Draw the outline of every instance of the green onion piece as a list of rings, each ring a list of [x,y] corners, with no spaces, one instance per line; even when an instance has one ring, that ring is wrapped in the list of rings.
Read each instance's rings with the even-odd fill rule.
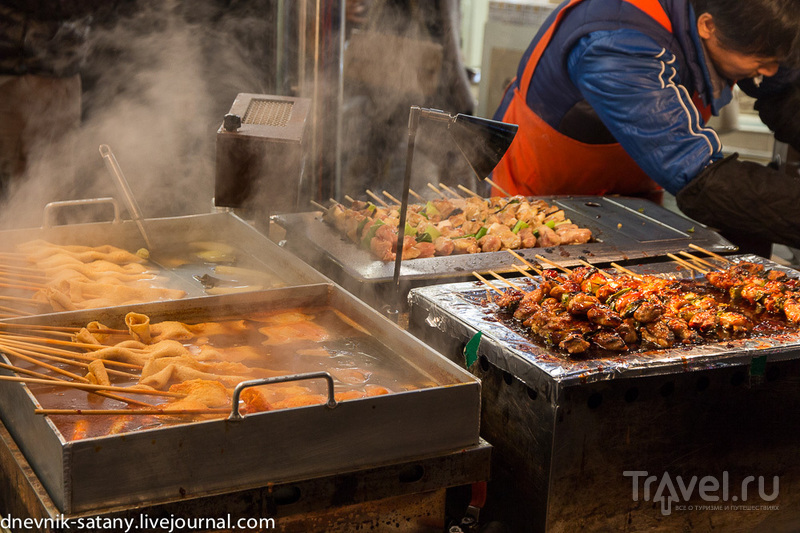
[[[555,221],[551,221],[553,220],[545,222],[545,224],[546,226],[554,230],[555,224],[556,226]]]
[[[484,226],[475,234],[475,238],[478,239],[482,238],[484,236],[488,233],[488,228]]]
[[[512,233],[516,234],[522,229],[528,228],[529,224],[522,220],[518,220],[512,229]]]

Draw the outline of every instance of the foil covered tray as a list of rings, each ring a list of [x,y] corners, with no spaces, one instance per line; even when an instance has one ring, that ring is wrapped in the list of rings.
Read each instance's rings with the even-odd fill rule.
[[[41,324],[76,327],[96,320],[111,328],[125,328],[124,316],[131,311],[148,316],[151,321],[179,321],[189,324],[239,317],[244,321],[253,314],[327,306],[360,333],[352,340],[365,357],[423,380],[418,387],[394,389],[376,396],[365,396],[325,403],[242,414],[235,400],[230,411],[215,418],[74,439],[49,415],[35,414],[35,408],[45,407],[29,384],[0,382],[0,417],[61,512],[68,514],[155,503],[320,476],[461,449],[479,444],[480,381],[334,284],[320,284],[230,295],[205,297],[85,311],[68,312],[18,319],[5,324]],[[18,360],[4,353],[6,363]]]
[[[543,381],[567,385],[639,376],[654,375],[745,364],[757,356],[765,356],[774,361],[797,357],[800,344],[800,333],[787,333],[669,348],[643,351],[599,358],[570,358],[565,354],[549,349],[499,321],[496,314],[496,305],[487,303],[487,286],[478,281],[414,288],[408,297],[413,322],[422,323],[441,332],[445,336],[467,342],[479,335],[480,353],[501,369],[510,373],[531,386],[541,385]],[[628,267],[636,273],[681,278],[693,277],[693,272],[673,262]],[[733,261],[749,261],[787,272],[792,277],[800,276],[798,272],[763,258],[751,255],[730,256]],[[522,290],[529,290],[536,284],[527,277],[509,279]]]

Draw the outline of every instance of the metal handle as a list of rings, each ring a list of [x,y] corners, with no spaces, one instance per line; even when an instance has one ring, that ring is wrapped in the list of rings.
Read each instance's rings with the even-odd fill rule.
[[[232,398],[232,408],[228,420],[241,420],[245,417],[239,413],[239,404],[241,392],[246,388],[250,387],[270,384],[304,380],[323,378],[327,381],[328,397],[326,404],[330,409],[335,408],[337,404],[334,394],[334,384],[333,377],[327,372],[317,372],[291,375],[245,381],[240,383],[235,387]]]
[[[99,151],[120,193],[133,220],[136,224],[148,248],[152,250],[152,245],[144,226],[144,218],[133,194],[112,151],[108,145],[103,144],[99,146]]]
[[[84,199],[50,202],[44,207],[43,220],[43,228],[49,228],[53,226],[51,219],[53,214],[58,208],[100,204],[108,203],[112,205],[114,210],[114,217],[113,224],[121,223],[120,210],[120,206],[116,199],[111,197],[104,197],[102,198]]]

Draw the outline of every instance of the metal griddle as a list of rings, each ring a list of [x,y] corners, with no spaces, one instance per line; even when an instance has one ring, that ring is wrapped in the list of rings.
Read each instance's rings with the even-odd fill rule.
[[[77,312],[67,312],[13,321],[77,327],[95,319],[111,327],[125,327],[120,322],[129,310],[149,315],[153,321],[172,320],[201,323],[221,316],[246,318],[249,312],[303,307],[330,306],[340,311],[370,333],[373,339],[382,345],[393,364],[410,366],[436,384],[430,387],[338,403],[334,408],[318,405],[251,414],[240,420],[216,419],[68,442],[48,417],[33,414],[38,402],[24,384],[4,383],[0,387],[0,417],[59,509],[68,514],[132,505],[149,504],[208,493],[316,477],[470,447],[479,444],[480,384],[477,380],[334,284],[321,284],[242,294],[188,299]]]
[[[578,265],[581,258],[596,264],[620,261],[657,258],[681,250],[689,250],[689,242],[720,254],[735,251],[736,247],[712,230],[649,201],[640,198],[583,196],[579,197],[555,197],[543,198],[549,203],[559,206],[575,224],[592,230],[594,243],[516,250],[520,255],[534,262],[537,254],[566,266]],[[393,281],[394,263],[377,261],[368,250],[362,250],[323,220],[320,212],[275,215],[274,220],[286,230],[286,247],[301,258],[361,297],[380,301]],[[520,263],[510,253],[496,252],[403,260],[400,275],[404,288],[471,279],[473,271],[484,274],[490,271],[501,273],[517,272],[512,265]]]

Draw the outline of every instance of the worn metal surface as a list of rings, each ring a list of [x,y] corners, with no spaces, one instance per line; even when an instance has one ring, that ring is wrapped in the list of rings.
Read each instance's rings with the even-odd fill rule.
[[[370,531],[396,531],[399,523],[408,531],[421,532],[425,523],[443,520],[442,493],[447,489],[488,479],[492,446],[482,440],[476,445],[456,451],[429,455],[410,460],[324,476],[246,489],[216,492],[155,503],[150,503],[106,509],[99,513],[88,512],[65,515],[67,519],[88,518],[134,520],[138,526],[142,516],[156,518],[171,516],[188,520],[205,519],[274,518],[276,526],[271,530],[312,532],[349,531],[359,528]],[[55,518],[61,514],[44,489],[6,428],[0,423],[0,509],[8,516],[22,518]],[[53,533],[53,528],[40,528],[43,533]],[[88,533],[103,529],[81,528]]]
[[[621,260],[663,257],[667,253],[688,248],[689,242],[716,252],[733,252],[736,248],[716,233],[647,200],[622,197],[560,197],[544,199],[553,204],[560,206],[574,223],[592,230],[595,243],[516,250],[524,257],[534,262],[537,254],[567,266],[578,265],[581,258],[597,264]],[[321,219],[320,212],[277,215],[274,221],[286,229],[286,246],[299,256],[348,288],[355,287],[355,292],[378,291],[386,284],[393,281],[394,263],[375,260],[369,251],[360,249]],[[498,273],[516,272],[512,265],[520,263],[509,252],[495,252],[403,260],[400,276],[406,286],[417,286],[472,278],[471,271],[485,273],[491,270]]]
[[[370,333],[385,349],[394,364],[411,366],[438,386],[339,403],[334,409],[321,405],[252,414],[239,421],[211,420],[125,434],[67,442],[49,419],[32,413],[37,402],[25,385],[0,386],[0,415],[59,509],[69,513],[182,497],[238,487],[248,487],[325,474],[477,445],[481,387],[477,380],[343,290],[334,285],[316,285],[217,297],[209,297],[41,316],[17,321],[74,326],[97,320],[111,327],[120,327],[127,311],[145,313],[153,320],[205,321],[222,316],[246,318],[248,312],[325,305],[338,309]]]
[[[465,283],[411,290],[410,330],[452,360],[466,367],[464,345],[480,331],[481,337],[470,371],[482,380],[481,435],[494,445],[493,470],[486,513],[509,523],[513,531],[677,531],[700,530],[741,531],[796,531],[800,526],[800,497],[793,488],[800,482],[800,469],[795,452],[800,432],[796,414],[800,408],[800,339],[796,334],[755,340],[742,340],[600,360],[570,361],[530,342],[491,318],[491,313],[472,298],[485,298],[485,287]],[[678,492],[677,475],[686,483],[711,475],[721,487],[709,494],[717,501],[702,498],[696,486],[686,494]],[[773,477],[779,477],[779,493],[773,501],[760,498],[752,481],[747,502],[741,488],[748,476],[763,477],[766,495],[773,493]],[[644,478],[638,479],[638,499],[634,499],[633,478],[624,472],[644,472],[655,479],[645,500]],[[658,263],[637,270],[652,273],[675,271],[675,264]],[[656,491],[668,474],[676,492]],[[754,256],[740,256],[744,259],[778,266]],[[735,505],[758,506],[745,511]],[[722,484],[729,481],[723,501]]]

